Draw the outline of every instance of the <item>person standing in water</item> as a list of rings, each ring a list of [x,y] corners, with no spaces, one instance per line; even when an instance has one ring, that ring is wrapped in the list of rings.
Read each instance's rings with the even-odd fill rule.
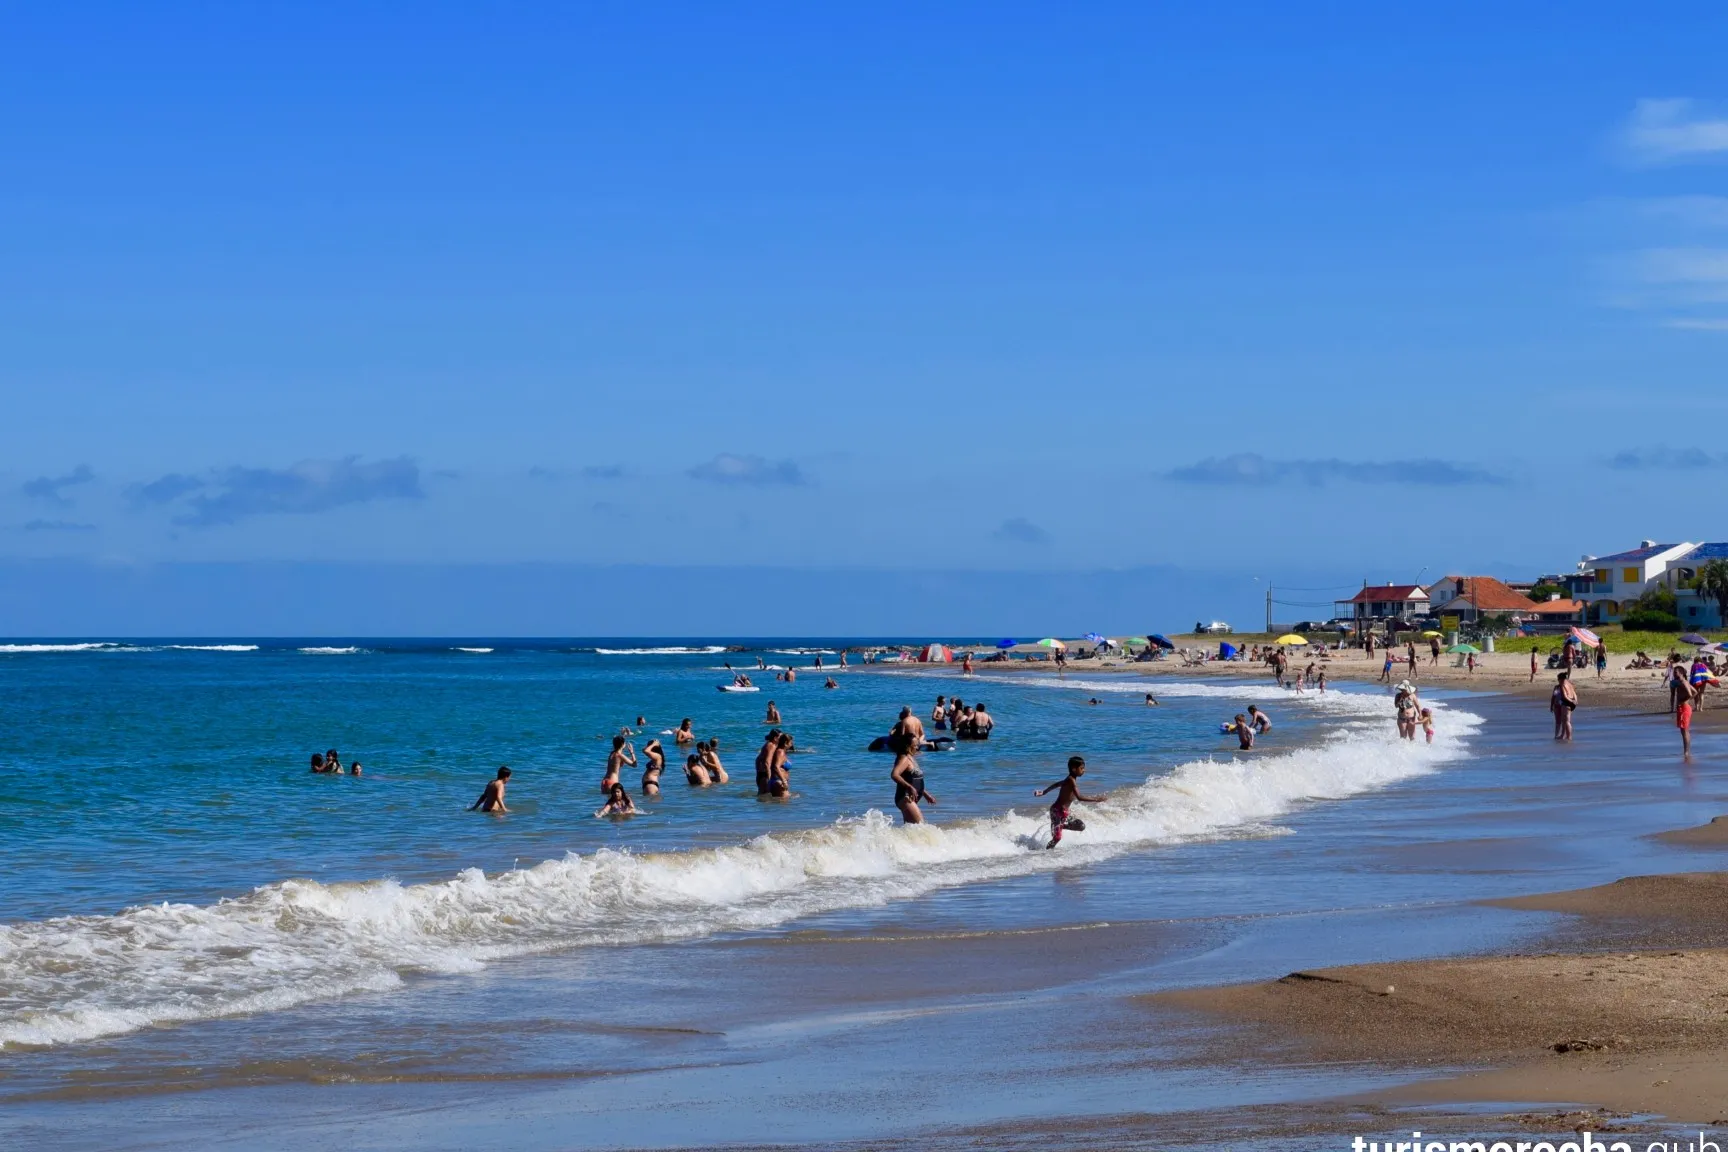
[[[1047,850],[1055,848],[1060,841],[1065,830],[1080,831],[1084,829],[1083,822],[1071,816],[1071,809],[1074,802],[1100,803],[1108,800],[1107,793],[1088,798],[1080,792],[1078,785],[1086,770],[1085,760],[1078,755],[1069,757],[1067,775],[1061,780],[1034,791],[1034,796],[1041,797],[1056,789],[1058,794],[1049,811],[1051,837],[1046,846]]]
[[[1273,726],[1268,714],[1258,709],[1256,705],[1250,704],[1247,708],[1248,717],[1257,734],[1263,735],[1269,732]]]
[[[945,695],[938,695],[931,716],[931,720],[936,731],[944,730],[947,726],[947,704]]]
[[[647,762],[643,774],[641,785],[644,797],[658,797],[661,791],[659,781],[665,765],[664,750],[658,738],[649,741],[644,747],[643,754]]]
[[[512,774],[511,769],[507,766],[501,766],[498,770],[495,779],[488,783],[477,801],[470,807],[469,811],[478,811],[490,813],[508,813],[509,809],[505,806],[505,792],[507,783]]]
[[[774,765],[779,746],[780,731],[776,728],[767,733],[754,761],[756,787],[758,795],[769,795],[774,777]]]
[[[685,717],[681,722],[674,735],[675,743],[681,746],[694,743],[696,739],[692,730],[692,718]]]
[[[706,787],[712,783],[703,760],[706,747],[705,743],[698,742],[697,750],[686,757],[686,775],[687,783],[693,787]]]
[[[1229,728],[1229,732],[1238,735],[1240,750],[1251,750],[1254,742],[1254,729],[1243,714],[1236,714]]]
[[[609,793],[614,785],[618,784],[623,766],[637,767],[637,760],[633,751],[628,746],[626,739],[621,735],[613,738],[611,751],[608,756],[604,776],[599,789],[604,793]]]
[[[1683,695],[1675,706],[1676,726],[1681,735],[1683,756],[1689,758],[1691,749],[1691,728],[1694,710],[1694,701],[1702,696],[1703,690],[1701,686],[1696,687],[1686,682],[1682,687]]]
[[[1573,738],[1573,713],[1578,703],[1578,695],[1570,680],[1568,671],[1561,671],[1557,677],[1557,683],[1551,694],[1550,708],[1554,716],[1555,724],[1554,740],[1568,742]]]
[[[922,723],[913,713],[910,706],[902,707],[898,720],[889,734],[889,746],[895,757],[890,776],[895,785],[895,804],[906,824],[923,823],[919,800],[927,800],[934,805],[935,799],[924,789],[924,778],[914,754],[922,748],[924,741],[924,731]]]
[[[698,757],[709,779],[715,784],[723,785],[729,783],[729,777],[718,755],[719,738],[715,737],[707,741],[705,745],[699,744]]]
[[[774,701],[770,701],[767,706],[764,722],[773,725],[779,725],[782,721],[781,715]]]

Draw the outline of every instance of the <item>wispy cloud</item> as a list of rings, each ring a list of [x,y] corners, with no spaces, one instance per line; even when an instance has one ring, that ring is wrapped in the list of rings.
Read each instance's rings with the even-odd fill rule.
[[[803,486],[809,482],[796,462],[789,460],[771,462],[759,456],[722,453],[710,460],[687,469],[687,475],[693,479],[725,485],[783,486]]]
[[[207,492],[186,500],[187,513],[176,518],[176,523],[194,527],[207,527],[229,524],[251,516],[277,514],[309,514],[381,499],[421,499],[424,495],[416,462],[406,457],[363,464],[356,455],[337,460],[307,460],[284,470],[236,467],[216,471]]]
[[[169,473],[147,483],[136,483],[128,486],[125,494],[127,502],[134,510],[146,507],[170,503],[181,497],[204,487],[204,482],[194,477],[178,473]]]
[[[1292,483],[1320,486],[1335,482],[1374,484],[1396,484],[1446,487],[1479,484],[1495,485],[1507,483],[1507,478],[1476,466],[1434,459],[1375,462],[1351,462],[1335,459],[1305,460],[1272,460],[1258,454],[1245,453],[1207,459],[1167,472],[1167,478],[1183,483],[1226,486],[1264,486]]]
[[[625,466],[618,464],[594,465],[584,466],[581,470],[581,474],[585,479],[598,480],[615,480],[625,478],[627,474]]]
[[[1640,449],[1630,449],[1619,452],[1609,459],[1609,466],[1617,470],[1632,471],[1659,470],[1682,471],[1728,468],[1728,454],[1711,452],[1697,447],[1676,449],[1655,447]]]
[[[1728,155],[1728,118],[1707,113],[1692,99],[1644,99],[1638,101],[1620,139],[1628,158],[1636,165],[1657,165]]]
[[[54,520],[34,519],[23,524],[23,530],[27,532],[88,532],[96,530],[96,526],[92,524],[70,522],[62,520]]]
[[[1704,195],[1685,195],[1653,198],[1638,202],[1637,209],[1645,216],[1678,223],[1693,228],[1709,229],[1728,228],[1728,197]]]
[[[1022,517],[1015,517],[1003,521],[992,533],[993,538],[1007,542],[1026,545],[1043,545],[1051,539],[1049,533],[1037,525]]]
[[[41,476],[22,484],[21,492],[26,496],[62,506],[70,506],[72,502],[63,493],[63,489],[87,483],[94,479],[93,471],[88,464],[81,464],[64,476],[57,477]]]

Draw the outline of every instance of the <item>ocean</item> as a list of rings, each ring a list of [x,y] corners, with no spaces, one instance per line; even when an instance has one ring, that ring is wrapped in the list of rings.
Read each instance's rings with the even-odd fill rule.
[[[510,1054],[448,1038],[463,996],[496,993],[502,978],[538,1005],[590,995],[595,972],[623,959],[740,941],[797,943],[817,934],[873,933],[889,921],[980,934],[1059,931],[1116,921],[1275,915],[1325,902],[1332,875],[1293,868],[1280,844],[1305,824],[1330,851],[1349,852],[1353,811],[1367,811],[1468,757],[1482,719],[1466,706],[1441,704],[1435,746],[1396,741],[1383,692],[1291,693],[1269,684],[1033,672],[963,679],[957,667],[811,669],[811,662],[860,640],[317,640],[11,642],[0,646],[0,692],[8,735],[0,766],[0,1100],[177,1087],[191,1065],[219,1086],[369,1077],[318,1063],[357,1012],[438,1070],[472,1050],[525,1075],[562,1048],[510,1036]],[[629,821],[593,819],[609,738],[641,715],[654,735],[690,716],[698,737],[717,737],[733,783],[704,791],[685,786],[672,748],[662,799],[644,802]],[[904,829],[894,818],[888,756],[865,750],[907,703],[926,716],[937,694],[985,699],[998,722],[995,739],[926,755],[930,825]],[[1088,827],[1047,853],[1045,806],[1031,791],[1059,778],[1072,753],[1087,757],[1086,788],[1111,797],[1082,811]],[[791,800],[759,800],[750,768],[770,699],[797,740]],[[1217,725],[1252,701],[1270,709],[1277,725],[1254,753],[1239,755]],[[756,671],[757,695],[721,694],[726,664],[753,669],[758,660],[801,669],[795,684]],[[508,817],[465,811],[500,764],[512,766]],[[309,755],[333,747],[366,767],[362,778],[311,775]],[[651,1016],[705,984],[672,961]],[[651,1046],[616,1055],[625,1069],[659,1060]],[[1389,902],[1411,897],[1392,876],[1379,889]]]

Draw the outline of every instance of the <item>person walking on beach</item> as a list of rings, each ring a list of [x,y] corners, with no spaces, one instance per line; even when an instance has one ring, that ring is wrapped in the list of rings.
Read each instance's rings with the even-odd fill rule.
[[[1573,737],[1573,714],[1578,704],[1578,697],[1575,687],[1571,682],[1569,670],[1558,673],[1556,685],[1552,693],[1550,706],[1555,718],[1555,732],[1554,737],[1557,741],[1570,742]]]
[[[1597,645],[1595,657],[1596,674],[1598,681],[1604,676],[1607,666],[1607,657],[1605,640]]]
[[[1378,682],[1386,682],[1390,683],[1390,675],[1393,668],[1393,657],[1391,649],[1387,648],[1384,654],[1383,669]]]
[[[1683,757],[1690,758],[1691,738],[1690,732],[1694,710],[1694,700],[1702,696],[1702,688],[1687,683],[1683,685],[1684,694],[1675,707],[1676,726],[1681,734]]]
[[[1371,662],[1374,656],[1375,650],[1375,640],[1371,631],[1366,633],[1364,638],[1365,658]]]
[[[490,813],[508,813],[509,809],[505,806],[505,792],[507,783],[512,774],[509,766],[500,766],[495,778],[486,785],[479,799],[470,807],[469,811],[478,811]]]
[[[1035,791],[1034,796],[1043,797],[1055,789],[1058,794],[1049,811],[1051,834],[1046,850],[1054,849],[1060,841],[1065,830],[1084,831],[1084,823],[1070,815],[1074,802],[1099,803],[1108,800],[1107,793],[1088,798],[1079,791],[1079,782],[1086,770],[1085,760],[1078,755],[1069,757],[1067,775],[1060,780]]]
[[[1691,688],[1686,671],[1680,664],[1671,662],[1669,670],[1670,713],[1676,713],[1682,698],[1690,698]]]
[[[1440,660],[1441,650],[1441,645],[1439,637],[1430,637],[1429,642],[1431,657],[1431,665],[1437,666]]]
[[[1530,652],[1529,673],[1529,682],[1533,684],[1538,672],[1538,651],[1534,644]]]

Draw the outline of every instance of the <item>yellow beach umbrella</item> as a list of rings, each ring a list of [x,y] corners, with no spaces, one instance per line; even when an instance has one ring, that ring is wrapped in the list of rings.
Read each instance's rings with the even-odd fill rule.
[[[1439,638],[1443,637],[1443,633],[1435,630],[1428,630],[1421,633],[1422,636],[1426,638]]]
[[[1275,643],[1279,645],[1305,645],[1310,642],[1303,636],[1293,633],[1289,633],[1276,639]]]

